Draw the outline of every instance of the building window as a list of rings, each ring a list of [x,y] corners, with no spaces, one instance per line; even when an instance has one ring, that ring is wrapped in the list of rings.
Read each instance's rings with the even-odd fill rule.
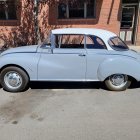
[[[134,3],[138,4],[138,0],[122,0],[123,5],[124,4],[128,4],[130,3],[133,4],[131,3],[135,4]]]
[[[84,18],[84,10],[87,10],[84,8],[84,4],[86,3],[76,3],[75,1],[75,3],[72,1],[68,3],[69,13],[69,18]]]
[[[79,0],[72,0],[70,1],[66,2],[68,3],[59,3],[58,8],[58,18],[63,19],[67,19],[82,18],[95,18],[95,0],[81,0],[79,3]]]
[[[0,20],[17,20],[17,16],[16,11],[17,11],[16,6],[16,0],[0,0]]]
[[[60,4],[59,4],[58,8],[59,18],[66,18],[66,15],[67,11],[66,13],[67,5],[63,3],[62,3]]]

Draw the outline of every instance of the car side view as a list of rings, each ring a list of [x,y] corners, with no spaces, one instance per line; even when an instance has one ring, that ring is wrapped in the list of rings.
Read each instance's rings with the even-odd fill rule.
[[[76,82],[81,81],[85,82],[90,81],[99,81],[104,82],[108,89],[114,91],[122,91],[127,89],[130,85],[133,79],[140,82],[140,54],[134,51],[129,49],[125,43],[115,34],[111,32],[104,30],[99,29],[79,28],[65,28],[63,29],[56,29],[51,31],[50,42],[45,42],[41,45],[37,45],[27,46],[9,49],[4,51],[0,54],[0,80],[2,87],[6,90],[10,92],[20,92],[24,90],[28,85],[30,81],[53,81],[57,82],[62,81],[72,81]]]

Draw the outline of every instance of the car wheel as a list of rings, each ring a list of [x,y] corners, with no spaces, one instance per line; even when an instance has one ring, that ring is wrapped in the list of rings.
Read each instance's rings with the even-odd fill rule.
[[[125,90],[130,86],[131,82],[128,77],[127,75],[121,74],[115,74],[111,76],[106,80],[105,79],[105,84],[109,90],[116,91],[124,91]]]
[[[27,74],[20,68],[16,67],[8,67],[6,68],[1,71],[1,75],[0,78],[1,84],[4,89],[9,92],[21,92],[27,88],[29,82],[29,78]]]

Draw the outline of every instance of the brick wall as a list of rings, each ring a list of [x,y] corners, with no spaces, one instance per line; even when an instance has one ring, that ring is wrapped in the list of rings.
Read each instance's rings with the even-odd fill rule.
[[[17,19],[19,20],[8,20],[0,21],[0,38],[4,39],[6,43],[7,43],[9,47],[14,47],[22,45],[33,44],[35,43],[34,23],[33,8],[33,3],[32,1],[24,0],[20,0],[20,7],[18,8],[18,12],[17,14],[21,16]]]
[[[117,34],[119,34],[120,27],[120,23],[121,5],[120,0],[96,0],[96,18],[94,19],[61,19],[57,19],[57,14],[58,16],[57,9],[57,4],[54,5],[49,8],[49,25],[52,26],[59,25],[57,26],[68,27],[81,27],[96,28],[100,28],[112,31],[116,33]]]
[[[92,19],[57,19],[58,15],[57,10],[58,12],[57,5],[59,3],[55,3],[50,6],[49,5],[45,3],[41,3],[40,5],[39,16],[39,25],[41,41],[45,39],[49,33],[51,29],[67,27],[75,27],[96,28],[100,28],[104,29],[109,30],[119,35],[120,27],[121,7],[121,0],[96,0],[96,18]],[[21,15],[21,20],[13,26],[0,26],[0,37],[6,38],[6,41],[12,46],[14,46],[14,41],[15,39],[17,44],[21,42],[21,45],[28,44],[33,44],[35,43],[35,39],[33,11],[33,5],[32,1],[28,3],[29,0],[21,0],[22,4]],[[137,45],[140,45],[140,21],[139,23],[137,39],[138,40]],[[20,22],[19,26],[16,25]]]

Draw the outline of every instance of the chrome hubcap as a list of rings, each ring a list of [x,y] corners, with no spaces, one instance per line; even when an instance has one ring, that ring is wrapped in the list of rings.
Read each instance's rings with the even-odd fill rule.
[[[9,71],[11,72],[6,73],[4,77],[4,81],[5,83],[8,88],[15,89],[19,88],[22,84],[22,78],[19,73],[18,73],[14,71]]]
[[[125,85],[127,81],[127,77],[125,75],[121,74],[116,74],[110,77],[110,79],[111,83],[115,86],[120,87]]]

